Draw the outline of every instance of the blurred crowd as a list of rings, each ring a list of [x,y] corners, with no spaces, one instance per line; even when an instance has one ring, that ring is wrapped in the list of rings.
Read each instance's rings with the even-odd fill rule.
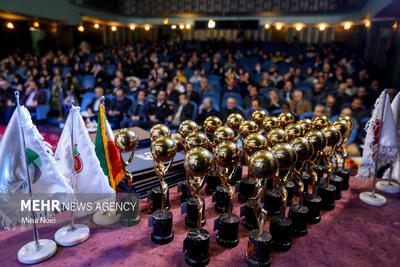
[[[224,120],[232,113],[240,113],[248,120],[253,110],[264,109],[270,116],[285,112],[292,112],[298,119],[324,115],[333,118],[339,115],[350,115],[356,123],[357,133],[352,141],[356,145],[362,144],[365,136],[364,126],[371,114],[375,100],[383,89],[382,81],[371,72],[356,53],[347,49],[345,45],[333,43],[321,45],[277,44],[259,42],[187,41],[181,42],[137,43],[129,45],[122,45],[95,47],[85,42],[77,48],[67,52],[59,50],[49,51],[41,55],[23,54],[12,54],[0,61],[0,123],[7,124],[15,107],[15,90],[20,92],[22,102],[31,112],[32,116],[45,122],[52,118],[60,121],[65,120],[65,116],[73,100],[82,107],[82,114],[88,122],[95,121],[101,101],[105,101],[108,119],[113,128],[137,126],[147,129],[158,123],[165,123],[175,129],[183,121],[189,119],[202,123],[206,117],[214,115]],[[393,98],[397,90],[392,89],[388,91]],[[44,114],[40,114],[42,106],[48,106]],[[350,154],[359,155],[359,147]]]

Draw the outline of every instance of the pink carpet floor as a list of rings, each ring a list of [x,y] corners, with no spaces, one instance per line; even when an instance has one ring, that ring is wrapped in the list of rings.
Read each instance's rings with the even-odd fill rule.
[[[285,253],[272,251],[272,266],[360,266],[364,267],[373,266],[399,266],[400,260],[399,248],[400,240],[400,195],[390,195],[384,194],[388,199],[387,205],[380,208],[372,207],[360,202],[358,197],[359,193],[371,189],[371,183],[367,184],[355,178],[351,178],[351,187],[348,191],[344,191],[342,199],[336,202],[335,210],[322,213],[322,221],[318,224],[309,226],[309,232],[305,237],[294,238],[292,248]],[[54,256],[40,266],[144,266],[185,266],[184,257],[182,251],[182,244],[188,230],[184,223],[184,215],[180,215],[179,202],[179,196],[175,187],[170,190],[171,205],[174,218],[174,225],[175,239],[168,245],[157,245],[151,242],[150,238],[151,228],[147,228],[147,217],[151,212],[149,205],[144,199],[140,202],[142,218],[140,224],[134,227],[122,228],[100,229],[89,223],[91,228],[91,235],[87,241],[77,246],[68,248],[60,247]],[[202,192],[202,196],[206,198],[206,214],[207,222],[205,227],[211,234],[210,250],[211,256],[210,266],[245,266],[245,256],[247,244],[248,231],[241,225],[239,230],[240,240],[238,247],[230,249],[220,247],[216,242],[216,233],[212,232],[213,220],[219,215],[214,211],[211,201],[211,197]],[[32,230],[21,230],[9,231],[1,230],[0,235],[0,258],[1,266],[22,266],[17,259],[17,253],[20,247],[32,240]],[[59,220],[56,227],[44,226],[40,227],[40,237],[52,239],[57,228],[65,224]],[[234,212],[238,214],[241,203],[235,200]]]

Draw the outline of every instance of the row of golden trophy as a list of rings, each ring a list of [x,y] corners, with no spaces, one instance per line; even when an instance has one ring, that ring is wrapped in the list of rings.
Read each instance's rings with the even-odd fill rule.
[[[161,185],[153,191],[151,224],[153,228],[151,236],[154,243],[165,244],[173,240],[173,217],[168,208],[168,186],[164,178],[170,167],[177,152],[182,150],[185,152],[184,165],[186,172],[186,181],[181,184],[181,189],[186,213],[185,224],[193,228],[188,233],[183,245],[186,262],[192,266],[206,266],[210,260],[209,247],[210,233],[201,227],[205,224],[205,201],[200,197],[199,192],[207,180],[207,193],[213,193],[214,208],[222,214],[214,221],[214,231],[218,231],[216,239],[219,245],[226,247],[235,247],[239,240],[239,216],[233,213],[235,187],[239,194],[239,201],[247,203],[241,209],[240,216],[244,216],[243,225],[250,230],[246,260],[250,266],[270,266],[270,247],[283,251],[290,249],[292,235],[300,236],[307,234],[307,223],[316,223],[321,220],[320,209],[330,210],[334,208],[335,200],[340,198],[342,189],[348,188],[348,172],[344,167],[344,161],[347,156],[345,145],[353,127],[352,119],[348,117],[340,117],[331,124],[330,120],[325,116],[301,120],[296,123],[293,115],[285,112],[277,117],[268,116],[263,110],[253,111],[252,120],[245,121],[240,114],[230,114],[225,126],[218,117],[207,117],[201,129],[194,121],[184,121],[179,127],[178,132],[172,134],[169,128],[163,124],[155,125],[151,130],[151,150],[154,168]],[[242,179],[241,164],[248,165],[248,177]],[[269,233],[263,228],[270,217]],[[294,195],[298,195],[296,204]],[[216,176],[220,181],[214,181]]]

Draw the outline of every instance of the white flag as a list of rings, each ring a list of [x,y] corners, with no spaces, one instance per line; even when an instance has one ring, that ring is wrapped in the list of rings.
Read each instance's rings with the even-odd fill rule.
[[[76,200],[83,203],[88,202],[93,203],[101,201],[109,201],[115,199],[115,192],[110,186],[108,180],[100,166],[100,163],[96,155],[93,142],[91,140],[88,132],[80,113],[80,108],[73,106],[71,109],[55,153],[55,157],[61,172],[66,178],[74,191]],[[79,210],[78,213],[84,215],[95,210]]]
[[[375,168],[375,163],[377,163],[377,168],[379,168],[390,163],[396,156],[398,151],[398,145],[394,119],[390,103],[389,97],[385,89],[376,101],[371,119],[366,126],[366,136],[364,145],[364,149],[360,166],[358,170],[357,176],[365,180],[377,171]],[[383,121],[381,121],[382,117],[382,111],[383,113]],[[378,141],[379,143],[379,152],[378,149]]]
[[[395,123],[396,123],[398,147],[399,147],[399,153],[395,159],[392,165],[392,169],[391,173],[392,179],[397,179],[400,183],[400,94],[399,92],[392,102],[391,106],[392,108]],[[390,168],[384,172],[383,178],[389,178],[390,174]]]
[[[25,153],[22,141],[20,137],[20,128],[25,140],[25,147],[31,183],[32,199],[39,200],[55,200],[62,204],[69,201],[72,190],[67,181],[58,169],[52,153],[50,145],[44,141],[42,137],[32,122],[29,112],[26,108],[21,106],[20,108],[20,119],[18,119],[18,108],[16,109],[0,142],[0,213],[1,225],[8,228],[31,223],[33,222],[24,218],[31,218],[31,211],[28,207],[23,208],[21,200],[25,202],[30,199],[27,181],[26,168]],[[41,210],[36,213],[37,218],[42,218],[52,216],[56,210]]]

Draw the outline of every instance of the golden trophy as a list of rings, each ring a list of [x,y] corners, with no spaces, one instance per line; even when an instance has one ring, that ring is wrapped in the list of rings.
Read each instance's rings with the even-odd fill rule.
[[[320,117],[315,117],[312,122],[312,129],[321,131],[322,129],[331,125],[330,120],[325,116],[318,116]],[[323,157],[322,154],[317,158],[318,159],[314,162],[316,163],[313,167],[318,176],[318,180],[320,181],[323,177],[325,172],[327,172],[327,167],[323,165],[320,165],[320,162]]]
[[[260,200],[266,189],[267,184],[266,180],[277,176],[278,168],[278,162],[274,155],[266,150],[258,150],[257,152],[253,153],[249,160],[249,170],[253,175],[256,182],[256,189],[253,201],[254,208],[257,224],[257,228],[251,231],[249,235],[247,252],[246,255],[246,262],[251,266],[270,266],[271,259],[270,258],[270,245],[272,237],[268,232],[264,230],[264,227],[267,217],[266,211],[262,207]]]
[[[278,116],[278,120],[280,124],[280,128],[284,129],[286,126],[295,122],[295,117],[290,113],[282,113]]]
[[[215,191],[212,196],[212,202],[216,204],[214,204],[214,209],[220,213],[228,211],[229,201],[229,195],[224,186],[218,184]],[[230,127],[226,126],[220,126],[215,130],[214,135],[214,147],[220,143],[226,141],[235,142],[236,138],[234,132]],[[231,171],[233,171],[232,177],[229,181],[230,184],[233,185],[235,184],[235,179],[237,175],[239,168],[239,164],[234,167]],[[242,170],[240,167],[240,173]],[[213,163],[216,164],[216,162]],[[241,178],[241,172],[240,175]]]
[[[203,185],[205,180],[205,177],[211,169],[213,158],[212,153],[202,147],[196,147],[189,150],[185,155],[184,164],[187,175],[187,179],[191,194],[197,206],[196,223],[193,229],[188,232],[183,244],[183,250],[185,252],[185,260],[188,265],[193,266],[204,266],[208,264],[210,259],[209,248],[210,235],[208,231],[204,229],[201,229],[202,225],[202,219],[204,216],[204,200],[199,196],[199,192]]]
[[[334,125],[338,123],[336,122],[342,121],[346,124],[347,128],[347,130],[345,134],[344,133],[343,145],[341,146],[342,158],[342,162],[340,166],[337,170],[337,175],[341,177],[342,177],[343,181],[342,186],[342,190],[347,190],[349,187],[349,182],[350,174],[349,170],[345,167],[345,163],[348,157],[347,147],[347,143],[350,138],[354,125],[354,124],[353,120],[349,117],[347,116],[343,116],[345,117],[340,117],[334,122],[333,126],[336,126]]]
[[[150,131],[150,137],[151,141],[155,141],[158,138],[164,136],[171,136],[171,132],[169,128],[164,124],[158,124],[154,126],[153,126]]]
[[[330,183],[332,178],[335,174],[333,166],[336,166],[336,161],[333,156],[337,148],[337,146],[341,140],[341,135],[338,129],[332,126],[329,126],[322,129],[321,132],[325,135],[327,142],[327,147],[330,149],[328,153],[323,151],[322,155],[327,167],[328,173],[326,180],[320,184],[318,192],[322,200],[321,207],[326,210],[333,210],[335,207],[335,200],[338,196],[335,191],[340,190],[336,186]]]
[[[214,144],[214,133],[219,127],[223,125],[221,120],[218,117],[214,116],[210,116],[205,119],[205,120],[203,124],[203,129],[205,133],[211,142],[210,143],[210,144]],[[211,195],[216,191],[216,187],[220,185],[220,181],[214,163],[210,172],[206,177],[206,186],[205,190],[207,194]],[[210,145],[210,150],[213,151],[214,147]]]
[[[264,133],[268,134],[269,131],[273,129],[279,128],[280,127],[280,123],[277,117],[272,116],[265,118],[262,125],[263,129],[263,131],[259,133]]]
[[[229,200],[229,204],[227,212],[220,215],[218,219],[215,220],[214,225],[214,231],[218,229],[218,233],[216,238],[218,243],[222,246],[227,247],[234,247],[238,244],[239,240],[238,234],[239,222],[239,218],[236,214],[232,214],[234,193],[233,189],[229,182],[233,175],[239,159],[240,150],[236,144],[230,141],[225,141],[218,144],[215,149],[214,155],[217,167],[217,171],[222,184],[224,187],[226,192],[228,192]]]
[[[271,179],[267,181],[267,190],[265,194],[264,203],[264,208],[267,210],[269,218],[280,214],[281,201],[282,197],[282,191],[277,188],[275,182],[274,184],[275,179]],[[286,143],[288,142],[288,137],[287,133],[283,130],[279,128],[271,129],[267,134],[266,139],[267,137],[267,143],[269,147],[268,150],[272,150],[270,149],[277,144]]]
[[[239,201],[244,202],[245,202],[253,196],[254,188],[254,179],[249,174],[247,178],[241,178],[237,186],[237,191],[239,192],[238,199]],[[254,121],[250,120],[246,120],[240,125],[239,129],[239,133],[241,138],[242,143],[242,147],[245,139],[248,135],[259,132],[259,126]]]
[[[280,215],[272,217],[270,224],[270,232],[272,236],[272,243],[273,247],[280,251],[286,251],[290,249],[292,242],[291,238],[292,226],[292,219],[285,217],[286,207],[287,194],[286,185],[287,181],[292,169],[297,161],[297,155],[295,149],[290,145],[286,143],[280,143],[282,144],[277,144],[271,148],[271,151],[277,159],[279,168],[279,173],[274,179],[275,184],[282,193],[280,209]]]
[[[227,126],[229,126],[235,133],[237,139],[239,136],[238,131],[241,124],[244,120],[243,116],[241,114],[237,113],[231,113],[227,118],[226,122]]]
[[[312,130],[304,136],[310,142],[313,147],[313,154],[311,158],[306,163],[306,168],[308,173],[306,173],[302,176],[308,175],[311,180],[311,194],[309,193],[308,186],[309,183],[306,184],[305,189],[306,195],[304,199],[304,205],[309,209],[308,216],[308,223],[316,223],[320,222],[321,218],[320,213],[321,201],[322,201],[319,195],[317,195],[316,188],[317,188],[318,176],[314,169],[315,161],[319,158],[326,146],[327,142],[325,135],[320,131],[316,130]],[[303,181],[305,180],[303,177]]]
[[[153,212],[151,219],[153,230],[151,235],[152,241],[158,244],[165,244],[170,242],[174,239],[174,234],[172,230],[172,225],[173,217],[171,212],[167,209],[165,204],[167,196],[168,190],[168,185],[165,181],[164,178],[170,167],[176,154],[176,145],[172,138],[166,136],[162,136],[151,142],[151,151],[153,158],[153,165],[158,178],[160,182],[160,186],[162,194],[161,201],[161,205],[160,209]],[[166,167],[163,162],[168,162]]]
[[[186,225],[192,228],[196,226],[198,221],[199,208],[198,203],[199,199],[203,202],[203,209],[204,207],[204,199],[193,197],[193,193],[191,187],[190,189],[192,179],[189,173],[186,168],[186,180],[184,184],[188,187],[189,193],[192,196],[188,198],[181,204],[181,214],[186,213],[185,220]],[[206,150],[212,157],[212,154],[207,149],[209,146],[210,142],[206,135],[202,132],[198,131],[199,132],[193,132],[187,135],[185,139],[185,145],[184,145],[186,153],[195,149],[196,148],[201,148]],[[203,212],[200,219],[201,225],[205,225],[205,217]],[[203,183],[204,178],[198,186],[198,190],[202,189]]]
[[[138,143],[138,138],[136,134],[133,130],[127,129],[122,129],[116,134],[115,139],[115,143],[120,152],[120,156],[123,169],[125,173],[125,178],[127,179],[129,187],[129,196],[121,198],[121,203],[129,202],[131,209],[127,210],[121,211],[119,220],[122,226],[134,226],[140,222],[139,203],[139,196],[136,194],[132,194],[132,186],[133,176],[131,172],[126,168],[132,161],[134,157],[134,152],[136,147]],[[122,152],[129,152],[131,153],[127,161],[123,157]]]
[[[180,124],[177,132],[171,135],[172,139],[174,139],[174,140],[177,145],[177,152],[183,151],[181,150],[187,151],[187,150],[185,146],[185,140],[188,135],[195,133],[199,131],[199,127],[197,123],[191,120],[185,120]],[[186,177],[187,176],[183,177],[182,181],[177,184],[177,188],[178,192],[182,192],[181,193],[180,197],[181,203],[185,203],[188,198],[190,197],[190,192],[187,184]]]
[[[301,176],[305,163],[310,160],[314,152],[313,147],[310,141],[303,137],[298,137],[289,142],[296,152],[297,156],[297,161],[293,169],[293,177],[298,189],[299,199],[298,204],[292,204],[289,209],[289,217],[292,219],[293,225],[292,233],[297,236],[302,236],[308,233],[307,227],[308,209],[303,203],[304,184],[301,178]]]
[[[249,177],[251,175],[254,181],[254,188],[252,196],[249,200],[247,200],[245,205],[241,207],[240,212],[240,217],[245,216],[243,223],[246,229],[250,230],[257,229],[258,225],[257,221],[258,215],[254,211],[254,199],[261,186],[260,181],[254,178],[252,171],[249,164],[251,156],[256,152],[261,150],[265,150],[267,147],[267,141],[265,137],[261,134],[257,133],[252,133],[245,138],[242,143],[243,149],[245,156],[245,160],[248,167],[249,165],[248,173]]]
[[[303,136],[304,136],[309,132],[312,130],[312,120],[307,118],[306,118],[304,119],[303,119],[299,121],[298,120],[298,124],[302,127],[303,131]]]
[[[252,119],[250,119],[256,123],[258,127],[262,127],[264,119],[268,117],[267,113],[263,110],[256,110],[252,112]]]
[[[304,131],[301,125],[292,123],[292,124],[287,125],[285,128],[285,130],[288,136],[288,140],[290,141],[298,137],[302,137],[304,135]]]

